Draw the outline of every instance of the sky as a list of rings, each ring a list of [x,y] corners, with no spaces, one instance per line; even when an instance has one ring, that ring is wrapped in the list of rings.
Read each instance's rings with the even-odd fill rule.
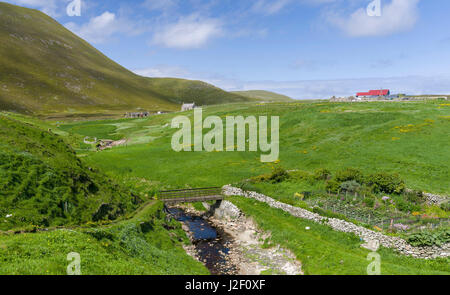
[[[41,10],[90,43],[110,58],[138,74],[150,77],[171,77],[202,80],[227,90],[251,90],[256,89],[274,91],[299,99],[328,98],[332,96],[346,96],[371,89],[389,88],[394,93],[421,94],[450,94],[450,1],[446,0],[10,0],[6,2]],[[79,2],[81,10],[77,11]]]

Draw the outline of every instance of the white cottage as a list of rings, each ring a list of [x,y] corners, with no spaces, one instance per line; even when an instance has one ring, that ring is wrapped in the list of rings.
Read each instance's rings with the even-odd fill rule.
[[[195,103],[187,104],[183,103],[181,110],[182,111],[187,111],[192,110],[196,107]]]

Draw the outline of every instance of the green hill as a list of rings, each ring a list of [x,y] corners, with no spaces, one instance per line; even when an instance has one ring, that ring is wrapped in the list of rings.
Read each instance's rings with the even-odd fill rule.
[[[60,136],[53,134],[51,130],[45,131],[30,124],[22,122],[6,114],[0,114],[0,217],[9,216],[0,223],[0,230],[6,230],[19,227],[26,227],[31,225],[44,226],[71,224],[108,219],[114,219],[135,207],[133,203],[131,194],[103,176],[101,172],[84,165],[76,155],[72,148],[68,146]]]
[[[251,90],[249,91],[235,91],[231,93],[233,93],[253,99],[258,101],[273,102],[288,102],[293,101],[295,100],[287,96],[272,92],[268,91],[260,90]]]
[[[177,79],[155,79],[138,76],[108,58],[88,43],[75,35],[50,17],[39,11],[0,2],[0,110],[14,111],[24,113],[45,114],[122,113],[140,108],[153,111],[162,110],[170,111],[179,109],[181,102],[195,102],[200,105],[243,101],[247,99],[237,94],[229,93],[213,86],[202,82]]]

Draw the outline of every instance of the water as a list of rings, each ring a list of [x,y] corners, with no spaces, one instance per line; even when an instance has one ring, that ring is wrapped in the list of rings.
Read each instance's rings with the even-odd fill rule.
[[[206,220],[201,217],[185,213],[184,211],[178,208],[169,208],[168,210],[171,215],[177,220],[184,223],[188,227],[193,239],[193,243],[196,249],[199,258],[214,276],[215,275],[236,274],[236,267],[229,262],[228,256],[230,251],[229,247],[232,241],[231,237],[220,229],[217,229]]]

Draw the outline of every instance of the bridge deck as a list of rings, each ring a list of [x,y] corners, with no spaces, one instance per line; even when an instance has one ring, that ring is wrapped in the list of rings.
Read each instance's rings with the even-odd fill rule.
[[[161,191],[159,195],[159,199],[166,203],[170,203],[172,204],[176,203],[199,202],[209,201],[216,200],[222,200],[225,198],[222,194],[222,188],[218,187],[213,187],[209,188],[202,188],[179,190]]]

